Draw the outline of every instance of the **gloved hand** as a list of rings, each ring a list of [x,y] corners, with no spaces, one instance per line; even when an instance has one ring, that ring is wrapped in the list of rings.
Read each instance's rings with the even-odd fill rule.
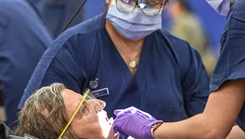
[[[121,137],[125,138],[126,134],[131,136],[135,138],[136,139],[153,139],[152,132],[151,134],[151,129],[152,125],[157,124],[155,123],[164,122],[161,120],[157,120],[149,114],[138,109],[134,107],[130,107],[126,109],[123,109],[115,110],[114,113],[116,116],[116,117],[112,125],[115,133],[119,132]]]

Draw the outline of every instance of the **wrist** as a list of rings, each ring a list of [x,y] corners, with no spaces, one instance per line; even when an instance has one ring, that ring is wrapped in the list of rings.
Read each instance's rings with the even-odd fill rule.
[[[154,124],[151,126],[151,134],[153,138],[154,139],[154,132],[157,128],[163,124],[163,122],[159,122]]]

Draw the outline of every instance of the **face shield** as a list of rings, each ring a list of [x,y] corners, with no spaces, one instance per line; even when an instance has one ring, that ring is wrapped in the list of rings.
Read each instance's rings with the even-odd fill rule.
[[[83,125],[83,122],[85,122],[84,125],[88,124],[88,123],[87,121],[79,120],[78,119],[74,120],[77,115],[80,116],[86,116],[94,118],[96,120],[91,120],[95,122],[93,122],[89,123],[90,124],[90,129],[93,125],[94,126],[97,128],[98,128],[102,129],[101,134],[104,136],[108,136],[111,128],[111,124],[109,122],[106,111],[103,110],[106,104],[105,102],[97,99],[89,89],[87,89],[83,95],[83,96],[78,104],[78,106],[72,110],[74,110],[74,111],[72,115],[71,114],[70,119],[67,123],[65,127],[60,134],[58,138],[59,139],[61,139],[64,135],[69,127],[72,123],[73,121],[77,122],[81,122],[78,124]],[[76,129],[78,129],[74,127],[74,131]],[[78,135],[80,134],[77,131]],[[97,125],[97,127],[96,126]]]
[[[93,97],[92,98],[92,94],[90,90],[91,89],[87,89],[84,94],[83,97],[80,102],[75,111],[70,119],[61,133],[58,138],[59,139],[61,139],[67,130],[73,120],[81,108],[83,103],[87,97],[87,99],[92,99]]]

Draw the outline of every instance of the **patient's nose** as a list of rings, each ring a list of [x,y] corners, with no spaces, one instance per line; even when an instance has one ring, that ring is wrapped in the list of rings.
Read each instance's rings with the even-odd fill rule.
[[[101,100],[95,99],[96,100],[91,100],[93,101],[92,104],[93,107],[96,112],[97,113],[103,110],[106,105],[106,103],[105,102]]]

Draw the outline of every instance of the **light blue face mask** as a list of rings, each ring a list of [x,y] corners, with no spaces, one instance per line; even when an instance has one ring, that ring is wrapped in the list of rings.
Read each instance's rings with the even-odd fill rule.
[[[161,25],[162,20],[161,15],[161,10],[160,13],[158,15],[150,17],[147,16],[142,13],[141,9],[137,8],[135,8],[133,12],[129,13],[123,13],[119,11],[118,10],[116,4],[115,0],[112,0],[112,1],[107,14],[106,19],[108,19],[111,23],[122,36],[131,40],[139,40],[145,37],[150,34],[159,29],[162,29],[162,23]],[[123,2],[117,1],[118,2],[117,4],[124,4],[123,7],[127,8]],[[151,12],[155,12],[159,10],[160,9],[148,9],[153,11]]]
[[[226,16],[228,13],[230,9],[230,7],[232,4],[233,3],[234,3],[238,0],[206,0],[212,8],[216,10],[219,14]]]

